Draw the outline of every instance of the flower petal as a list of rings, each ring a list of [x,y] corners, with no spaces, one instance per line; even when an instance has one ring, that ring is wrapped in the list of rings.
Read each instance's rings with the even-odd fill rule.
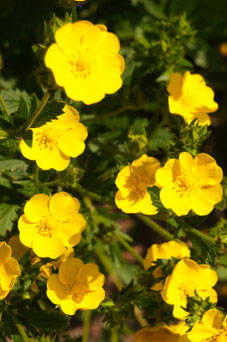
[[[103,274],[99,272],[99,269],[97,265],[92,263],[87,263],[80,269],[77,275],[77,278],[80,283],[90,291],[94,291],[103,286],[104,284],[105,278]]]
[[[77,258],[70,258],[65,262],[60,265],[59,270],[59,277],[60,281],[64,284],[72,284],[77,279],[77,275],[83,264],[82,260],[81,260]]]
[[[49,208],[48,208],[50,197],[44,194],[36,194],[38,195],[34,195],[30,200],[26,202],[24,209],[24,213],[27,220],[31,222],[37,222],[49,216]]]

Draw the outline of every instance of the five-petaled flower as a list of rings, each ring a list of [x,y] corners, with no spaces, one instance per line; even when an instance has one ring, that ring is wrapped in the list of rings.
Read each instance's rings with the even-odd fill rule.
[[[12,252],[11,247],[4,242],[0,242],[0,299],[1,299],[5,298],[13,287],[15,283],[16,279],[20,274],[21,273],[20,268],[18,263],[15,259],[11,257]]]
[[[40,257],[47,257],[55,259],[65,252],[65,247],[72,247],[78,244],[81,238],[81,234],[85,227],[86,223],[84,217],[78,213],[80,208],[79,201],[65,192],[59,192],[50,197],[44,194],[38,194],[33,196],[26,204],[24,210],[24,214],[19,218],[18,225],[20,233],[19,238],[24,245],[33,249],[34,253]]]
[[[149,157],[145,154],[138,159],[133,161],[131,165],[123,168],[118,174],[115,183],[119,190],[116,194],[115,198],[115,202],[118,208],[120,208],[123,212],[128,213],[141,213],[149,215],[153,215],[157,213],[157,208],[153,204],[150,196],[146,188],[156,185],[155,178],[155,173],[160,166],[159,161],[155,158]]]
[[[57,84],[63,87],[68,97],[77,101],[82,101],[86,104],[92,104],[100,101],[104,98],[105,94],[114,94],[122,85],[121,75],[124,69],[124,58],[119,54],[120,44],[118,38],[113,33],[107,32],[107,28],[102,24],[94,25],[88,21],[76,21],[78,22],[66,24],[57,30],[55,34],[56,44],[52,44],[48,49],[45,56],[45,64],[52,70]]]
[[[85,310],[90,309],[96,309],[105,297],[105,292],[103,288],[105,278],[103,274],[99,272],[98,266],[92,263],[84,264],[80,259],[72,258],[60,265],[59,270],[59,274],[53,274],[49,279],[47,283],[47,297],[55,304],[60,305],[63,312],[69,315],[74,315],[77,310],[81,309]]]
[[[168,99],[169,101],[169,107],[170,113],[175,114],[181,115],[184,119],[186,123],[190,124],[195,118],[200,125],[209,125],[211,121],[209,116],[207,113],[215,112],[218,108],[218,104],[214,100],[214,93],[212,89],[207,86],[202,76],[197,74],[191,75],[188,70],[183,76],[179,73],[175,73],[170,76],[170,81],[167,89],[170,95]]]
[[[32,160],[36,160],[37,165],[42,169],[47,170],[52,168],[58,171],[61,171],[67,168],[70,162],[70,157],[74,158],[80,155],[84,151],[85,147],[84,141],[87,137],[87,129],[83,124],[79,122],[79,113],[72,106],[65,105],[64,110],[63,108],[64,113],[60,115],[55,119],[48,122],[41,127],[31,128],[33,134],[32,147],[28,146],[22,138],[19,145],[24,157]]]
[[[185,258],[177,263],[173,270],[171,275],[166,278],[163,289],[161,292],[162,297],[165,302],[169,304],[174,305],[173,312],[173,316],[179,319],[185,319],[188,313],[185,309],[186,309],[187,305],[187,296],[191,297],[195,296],[195,290],[199,296],[204,299],[209,297],[210,302],[217,302],[217,296],[216,291],[212,288],[216,283],[218,278],[217,273],[208,266],[209,265],[203,264],[199,265],[194,261],[190,259]]]
[[[179,216],[188,214],[191,209],[198,215],[208,215],[213,209],[215,204],[221,201],[223,194],[223,190],[220,184],[223,176],[222,170],[211,156],[205,153],[199,153],[194,159],[187,151],[180,154],[179,159],[169,159],[165,165],[156,172],[156,180],[161,188],[160,194],[160,198],[163,204],[166,208],[171,209]]]
[[[177,259],[189,258],[190,256],[190,250],[186,244],[184,242],[180,241],[170,241],[164,243],[160,245],[158,244],[154,244],[147,250],[147,254],[144,260],[144,267],[146,270],[155,265],[155,261],[159,259],[170,259],[173,257]],[[154,269],[153,274],[155,278],[162,278],[162,271],[159,265]],[[162,290],[163,286],[163,281],[161,281],[157,283],[150,289],[157,291],[158,291]]]

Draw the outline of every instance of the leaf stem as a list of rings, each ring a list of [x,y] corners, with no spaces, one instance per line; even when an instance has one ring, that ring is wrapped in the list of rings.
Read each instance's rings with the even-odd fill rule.
[[[25,128],[26,128],[27,131],[32,125],[35,121],[45,106],[50,96],[49,92],[47,90],[44,94],[44,95],[39,105],[39,106],[32,116]]]
[[[127,105],[129,106],[124,106],[119,109],[112,111],[112,112],[97,116],[90,118],[86,118],[80,120],[82,121],[98,121],[115,116],[120,114],[129,110],[133,110],[134,111],[139,109],[140,107],[132,105]]]
[[[203,233],[197,229],[193,228],[186,223],[185,221],[181,221],[184,226],[184,230],[189,233],[191,233],[199,237],[204,240],[208,241],[210,243],[214,244],[216,243],[215,239],[214,239],[211,237]]]
[[[115,231],[115,236],[120,243],[133,255],[142,266],[144,265],[144,261],[143,259],[134,249],[121,235],[116,232]]]
[[[142,221],[150,228],[157,233],[167,240],[171,240],[175,237],[172,234],[167,231],[154,221],[148,217],[141,214],[137,214],[136,216]]]
[[[19,321],[14,314],[15,313],[11,310],[9,311],[10,315],[10,316],[14,323],[24,342],[28,342],[30,341],[25,331],[23,326],[22,325]]]
[[[0,94],[0,102],[5,112],[5,114],[6,114],[9,121],[12,127],[15,127],[13,119],[10,113],[9,112],[9,111],[6,105],[4,100]]]
[[[84,317],[83,334],[82,342],[88,342],[89,340],[89,338],[90,324],[92,311],[91,310],[87,310],[85,313]]]

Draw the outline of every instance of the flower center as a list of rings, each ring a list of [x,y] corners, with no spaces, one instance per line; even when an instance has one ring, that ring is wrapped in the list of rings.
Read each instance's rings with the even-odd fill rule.
[[[70,284],[66,285],[66,288],[68,295],[69,296],[77,303],[81,302],[85,294],[88,292],[87,289],[84,288],[83,285],[76,281],[72,284]]]
[[[90,74],[91,76],[91,68],[94,62],[94,58],[87,48],[85,51],[80,52],[76,55],[73,55],[73,59],[72,59],[69,61],[70,69],[71,72],[75,78],[87,78]]]
[[[38,224],[37,223],[36,227],[38,231],[38,234],[44,237],[45,236],[51,238],[52,236],[52,229],[50,225],[48,224],[47,220],[43,219],[45,220],[40,220]]]
[[[211,337],[208,341],[209,342],[226,342],[227,338],[227,329],[225,328],[226,329],[222,329],[218,332],[219,333]]]
[[[147,183],[145,178],[137,175],[133,175],[133,178],[132,183],[133,183],[131,187],[132,191],[139,197],[143,197],[145,195],[147,186]]]
[[[35,143],[37,146],[39,150],[43,150],[47,149],[52,150],[54,146],[57,142],[61,133],[62,132],[58,129],[54,128],[54,124],[51,122],[44,125],[44,126],[40,131],[36,132],[35,133]]]

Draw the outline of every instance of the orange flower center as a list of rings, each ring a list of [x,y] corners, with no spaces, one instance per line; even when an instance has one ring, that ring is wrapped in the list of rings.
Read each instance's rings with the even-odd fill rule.
[[[69,61],[70,69],[71,72],[75,78],[87,78],[91,73],[91,68],[94,62],[94,57],[89,50],[89,49],[84,50],[86,51],[82,51],[77,54],[78,55],[73,55],[73,59],[72,59]]]
[[[145,194],[147,190],[146,191],[147,185],[147,183],[145,178],[141,176],[136,175],[132,175],[132,183],[131,188],[132,192],[136,194],[139,197],[143,197]]]
[[[50,225],[49,225],[47,220],[40,220],[38,224],[37,223],[36,227],[38,231],[38,234],[44,237],[45,236],[51,238],[52,236],[52,229]]]
[[[66,287],[66,291],[69,297],[70,297],[77,303],[81,302],[85,294],[88,292],[83,285],[76,281],[72,284],[69,284],[64,287]]]
[[[186,195],[190,195],[191,191],[196,187],[199,185],[199,181],[196,176],[197,175],[191,174],[188,172],[185,171],[176,177],[173,183],[173,189],[181,196]]]
[[[195,283],[193,281],[189,281],[189,282],[186,283],[188,284],[182,283],[181,283],[178,287],[180,297],[183,302],[185,300],[187,296],[194,296]]]

